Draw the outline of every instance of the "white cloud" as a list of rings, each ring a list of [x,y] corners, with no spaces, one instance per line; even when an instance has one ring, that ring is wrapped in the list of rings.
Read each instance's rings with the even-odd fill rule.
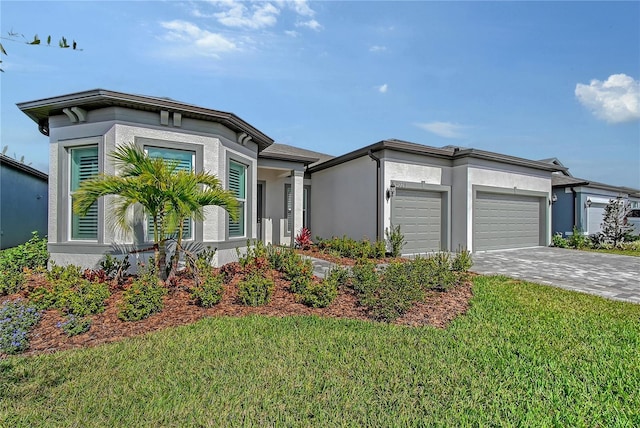
[[[320,31],[323,27],[322,26],[319,22],[314,19],[310,20],[296,23],[296,27],[306,27],[316,31]]]
[[[575,94],[579,101],[586,107],[597,117],[610,123],[619,123],[640,120],[640,82],[625,74],[615,74],[610,76],[603,82],[596,79],[591,80],[589,85],[578,83],[575,89]]]
[[[295,0],[293,1],[288,1],[287,3],[298,15],[303,16],[311,17],[315,15],[315,11],[311,9],[311,8],[306,0]]]
[[[385,82],[385,84],[376,87],[376,89],[381,93],[386,93],[388,90],[388,86]]]
[[[299,33],[293,30],[286,30],[285,33],[286,35],[294,38],[299,36]]]
[[[272,26],[276,24],[280,10],[270,3],[261,3],[252,5],[250,9],[241,2],[225,2],[221,4],[227,8],[227,10],[214,14],[218,21],[225,26],[258,29]]]
[[[416,123],[415,126],[445,138],[461,138],[465,136],[460,132],[468,127],[462,125],[456,124],[449,122],[437,122],[423,123]]]
[[[387,50],[387,48],[386,46],[382,46],[374,45],[369,48],[370,53],[371,52],[382,52]]]
[[[160,22],[161,26],[169,31],[162,37],[167,41],[180,44],[179,48],[173,51],[174,54],[178,53],[182,56],[197,55],[218,57],[220,53],[232,51],[237,49],[236,44],[232,41],[219,34],[210,32],[202,29],[190,22],[179,20],[165,22]]]

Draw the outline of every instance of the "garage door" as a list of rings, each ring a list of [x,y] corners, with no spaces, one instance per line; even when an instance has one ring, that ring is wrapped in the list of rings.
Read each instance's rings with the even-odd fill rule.
[[[532,247],[540,245],[541,219],[541,198],[530,196],[515,195],[478,192],[474,204],[473,235],[473,247],[475,251],[501,249]]]
[[[402,250],[402,254],[414,254],[441,250],[442,228],[442,193],[419,190],[398,189],[393,200],[392,217],[392,222],[394,226],[400,225],[401,231],[405,237],[406,243]]]
[[[601,225],[603,222],[605,211],[606,204],[596,203],[592,203],[592,205],[587,208],[587,228],[586,233],[589,235],[597,233],[601,231]]]

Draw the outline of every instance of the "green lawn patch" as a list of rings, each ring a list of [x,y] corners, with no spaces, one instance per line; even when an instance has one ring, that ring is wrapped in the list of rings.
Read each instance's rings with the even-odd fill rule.
[[[476,277],[471,310],[444,330],[402,327],[380,323],[303,317],[274,318],[258,316],[239,318],[216,318],[109,345],[34,357],[10,357],[0,362],[0,426],[150,426],[496,426],[640,426],[640,306],[499,277]]]

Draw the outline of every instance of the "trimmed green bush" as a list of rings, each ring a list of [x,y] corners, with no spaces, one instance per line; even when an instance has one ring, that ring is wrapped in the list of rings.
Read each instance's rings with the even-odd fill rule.
[[[26,280],[24,269],[31,270],[45,269],[49,256],[47,249],[47,242],[46,238],[40,238],[37,232],[33,232],[30,240],[25,243],[18,246],[0,251],[0,296],[15,293],[21,290]]]
[[[305,289],[300,298],[301,302],[308,306],[316,308],[323,308],[328,306],[334,301],[338,294],[338,288],[346,283],[349,275],[347,269],[340,267],[335,267],[329,271],[325,279],[318,283],[311,282]]]
[[[352,287],[359,296],[367,296],[373,294],[378,287],[380,282],[378,275],[376,272],[376,266],[374,262],[366,259],[359,259],[353,267],[351,271]]]
[[[552,238],[552,244],[554,247],[561,248],[567,248],[569,244],[568,243],[567,239],[564,238],[561,233],[557,232],[559,233],[554,234]]]
[[[198,285],[191,290],[191,295],[198,305],[204,307],[211,307],[217,304],[222,300],[223,290],[224,275],[220,274],[215,274],[208,261],[203,259],[199,259],[195,262],[199,273]]]
[[[240,282],[238,286],[238,300],[241,304],[249,306],[260,306],[268,303],[275,289],[274,281],[269,278],[253,273]]]
[[[12,269],[5,270],[0,270],[0,296],[5,295],[12,294],[17,292],[21,290],[26,280],[24,272]]]
[[[39,287],[29,293],[29,300],[41,310],[55,308],[64,313],[82,317],[102,312],[105,307],[105,301],[110,295],[108,284],[103,282],[92,282],[84,278],[81,268],[75,265],[61,266],[54,265],[47,275],[51,287]]]
[[[118,317],[125,321],[136,321],[144,319],[162,310],[163,306],[163,298],[167,291],[165,287],[161,286],[155,273],[153,265],[151,263],[148,268],[144,268],[140,270],[138,279],[132,283],[131,287],[123,292],[123,301],[119,308]]]
[[[312,283],[313,277],[313,264],[311,260],[303,257],[291,250],[284,253],[285,257],[282,271],[285,277],[290,283],[290,289],[293,293],[302,294],[307,287]]]

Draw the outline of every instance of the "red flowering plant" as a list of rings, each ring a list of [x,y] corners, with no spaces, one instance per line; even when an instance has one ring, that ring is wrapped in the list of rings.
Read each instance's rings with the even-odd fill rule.
[[[295,238],[295,247],[301,249],[306,250],[310,249],[313,244],[311,237],[311,233],[309,229],[305,227],[300,232]]]

